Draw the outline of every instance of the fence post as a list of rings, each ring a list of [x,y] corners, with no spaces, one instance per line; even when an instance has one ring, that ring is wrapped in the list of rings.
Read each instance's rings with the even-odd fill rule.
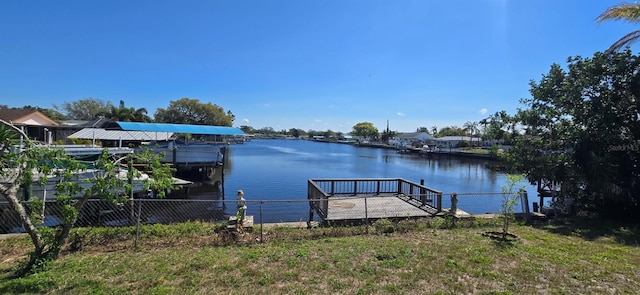
[[[453,193],[451,196],[451,207],[449,213],[451,217],[452,225],[453,226],[455,227],[455,222],[457,218],[456,212],[457,214],[457,208],[458,198],[457,193]]]
[[[263,243],[263,217],[262,210],[264,201],[260,201],[259,213],[260,227],[260,243]]]
[[[140,230],[141,214],[141,206],[142,200],[140,199],[137,201],[138,205],[138,211],[136,223],[136,234],[135,238],[134,247],[137,247],[139,239]]]
[[[365,211],[365,216],[366,232],[368,235],[369,227],[368,211],[368,207],[367,198],[365,195],[364,199]]]
[[[457,207],[458,199],[457,193],[453,193],[451,196],[451,209],[450,211],[455,215],[457,211]]]
[[[436,203],[437,212],[442,212],[442,193],[438,193],[437,196],[437,205]]]
[[[309,215],[308,228],[311,228],[311,224],[313,220],[314,216],[314,207],[313,201],[314,203],[315,198],[312,198],[309,202]]]

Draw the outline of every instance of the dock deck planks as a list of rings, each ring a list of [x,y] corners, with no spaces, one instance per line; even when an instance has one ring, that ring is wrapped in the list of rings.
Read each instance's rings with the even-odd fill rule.
[[[419,206],[419,203],[410,203],[406,197],[393,195],[386,195],[382,196],[372,196],[366,197],[366,213],[365,210],[365,196],[349,197],[333,197],[329,199],[326,221],[334,221],[355,220],[368,218],[372,219],[393,218],[427,217],[432,216],[436,212],[430,212],[434,209],[429,206]]]

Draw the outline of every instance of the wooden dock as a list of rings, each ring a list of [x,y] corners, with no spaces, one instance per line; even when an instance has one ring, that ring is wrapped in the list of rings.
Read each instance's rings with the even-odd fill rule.
[[[310,207],[309,221],[313,221],[313,216],[316,212],[323,222],[336,223],[348,222],[348,223],[369,221],[383,218],[394,219],[428,217],[442,213],[442,193],[419,184],[400,179],[309,179],[308,184],[308,196]]]
[[[341,197],[331,198],[328,203],[327,216],[324,221],[330,222],[356,220],[389,218],[390,219],[424,217],[432,216],[437,213],[429,207],[425,207],[413,202],[409,202],[406,196],[387,195],[389,196],[353,197]]]

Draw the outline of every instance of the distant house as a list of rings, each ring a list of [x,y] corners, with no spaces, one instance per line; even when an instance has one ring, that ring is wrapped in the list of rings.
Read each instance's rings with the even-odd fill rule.
[[[454,148],[466,146],[468,145],[473,146],[482,146],[482,139],[477,137],[461,136],[446,136],[444,137],[437,138],[437,147],[442,148]]]
[[[338,138],[341,141],[347,142],[351,142],[353,143],[357,142],[357,139],[354,137],[350,135],[343,135]]]
[[[26,109],[0,109],[0,119],[22,129],[29,138],[50,143],[54,140],[53,131],[59,125],[58,123],[42,113],[36,110]]]
[[[397,147],[398,148],[408,148],[413,147],[420,148],[426,145],[436,145],[436,138],[429,134],[425,132],[414,132],[412,133],[399,133],[393,138],[389,140],[389,144]]]

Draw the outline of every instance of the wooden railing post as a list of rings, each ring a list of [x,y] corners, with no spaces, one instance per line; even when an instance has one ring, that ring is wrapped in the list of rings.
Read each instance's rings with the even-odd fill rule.
[[[421,187],[420,188],[420,200],[422,205],[424,205],[426,204],[426,200],[427,198],[425,188],[423,187],[424,185],[424,179],[421,179],[420,182]]]
[[[355,180],[353,182],[354,189],[353,187],[353,195],[356,196],[357,194],[358,182],[359,181]]]
[[[438,193],[437,196],[437,202],[436,206],[437,212],[442,212],[442,193]]]
[[[335,181],[333,180],[330,181],[331,187],[330,185],[331,190],[330,191],[330,195],[333,196],[335,191]]]
[[[376,195],[379,195],[380,194],[381,184],[381,180],[377,180],[377,184]]]

